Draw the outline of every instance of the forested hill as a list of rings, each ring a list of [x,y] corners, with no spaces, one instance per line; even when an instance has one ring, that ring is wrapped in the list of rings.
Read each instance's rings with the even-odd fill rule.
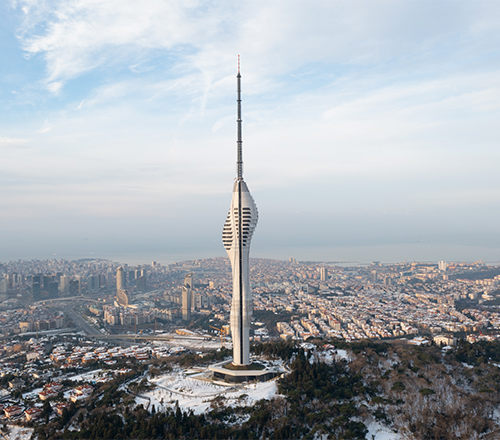
[[[249,439],[371,439],[374,426],[399,434],[402,439],[436,439],[445,440],[500,439],[498,412],[500,400],[500,342],[483,342],[472,345],[462,341],[456,348],[444,350],[436,346],[415,346],[404,343],[363,342],[357,343],[318,340],[308,344],[296,344],[282,341],[253,346],[254,356],[282,358],[291,372],[278,381],[278,395],[270,400],[262,400],[251,406],[225,406],[223,401],[215,399],[208,412],[199,415],[183,412],[176,406],[161,412],[153,408],[145,409],[126,394],[118,382],[97,391],[100,397],[79,410],[78,429],[68,429],[67,421],[55,420],[35,430],[40,439]],[[189,354],[159,362],[153,367],[157,372],[181,364],[185,366],[213,361]],[[140,386],[147,386],[143,378]]]

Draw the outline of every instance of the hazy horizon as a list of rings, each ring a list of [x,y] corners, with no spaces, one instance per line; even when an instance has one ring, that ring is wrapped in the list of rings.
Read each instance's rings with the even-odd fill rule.
[[[459,262],[470,263],[481,260],[484,264],[496,265],[500,264],[498,249],[494,249],[484,253],[485,257],[480,257],[481,248],[475,249],[476,258],[467,258],[469,248],[453,250],[453,255],[462,255],[457,258],[452,257],[450,253],[443,252],[439,246],[429,250],[429,246],[414,246],[401,245],[386,248],[374,247],[369,248],[364,246],[353,248],[343,248],[334,250],[322,249],[290,249],[277,253],[261,252],[252,250],[251,258],[260,258],[287,261],[291,256],[299,261],[304,261],[360,265],[368,264],[377,261],[384,264],[411,262],[437,263],[440,259],[449,262]],[[165,265],[185,261],[209,258],[227,258],[224,250],[217,253],[202,252],[198,253],[169,253],[147,252],[112,254],[98,254],[94,252],[79,255],[65,254],[45,254],[25,257],[21,256],[12,258],[1,258],[0,263],[6,263],[10,261],[25,260],[36,260],[55,259],[76,260],[86,258],[100,258],[116,262],[132,265],[146,265],[154,261]],[[385,251],[385,254],[376,252]]]

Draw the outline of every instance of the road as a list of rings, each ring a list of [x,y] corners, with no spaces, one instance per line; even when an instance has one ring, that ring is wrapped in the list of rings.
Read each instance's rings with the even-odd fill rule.
[[[86,320],[83,317],[77,309],[77,304],[80,303],[80,304],[92,302],[98,302],[94,299],[80,296],[79,297],[65,298],[57,298],[41,301],[38,303],[53,308],[62,309],[66,317],[72,320],[78,332],[80,330],[89,336],[101,336],[102,334],[99,329],[92,325]]]
[[[64,312],[67,316],[67,317],[71,319],[77,328],[77,329],[82,330],[89,336],[103,336],[101,332],[96,327],[92,326],[89,322],[85,320],[79,312],[73,307],[64,307]]]
[[[150,340],[163,341],[197,341],[201,342],[206,341],[215,341],[219,342],[218,337],[203,337],[187,336],[168,334],[151,335],[135,334],[98,334],[103,339],[128,339],[145,340],[152,341]]]

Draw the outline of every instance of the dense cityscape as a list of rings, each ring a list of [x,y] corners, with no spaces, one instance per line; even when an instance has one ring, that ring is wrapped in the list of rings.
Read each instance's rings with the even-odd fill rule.
[[[115,380],[121,380],[131,397],[140,402],[139,392],[128,389],[138,385],[138,379],[163,359],[191,355],[212,357],[218,352],[222,356],[231,345],[228,328],[231,291],[231,272],[227,259],[215,258],[164,265],[155,263],[135,267],[100,259],[20,261],[2,263],[0,287],[1,355],[0,402],[3,422],[31,431],[50,420],[68,416],[74,425],[78,406],[88,401],[99,386]],[[251,273],[254,295],[254,319],[251,330],[253,344],[279,340],[301,344],[320,339],[348,343],[383,340],[414,345],[432,345],[452,347],[462,340],[472,343],[500,340],[500,267],[480,263],[455,263],[451,262],[380,264],[350,266],[331,263],[301,262],[292,258],[288,261],[251,259]],[[333,356],[340,356],[342,351],[334,351]]]
[[[257,340],[272,336],[303,340],[319,336],[351,340],[392,338],[410,336],[461,335],[470,339],[496,337],[500,331],[500,315],[498,309],[500,282],[500,267],[480,263],[427,263],[373,264],[353,267],[330,264],[299,262],[292,258],[287,262],[258,259],[252,260],[251,272],[254,295],[254,307],[257,324],[252,335]],[[182,262],[165,266],[154,262],[146,266],[131,267],[104,260],[88,260],[68,261],[58,260],[9,262],[0,266],[2,272],[0,284],[2,335],[8,336],[63,328],[69,324],[79,326],[72,319],[80,313],[101,334],[112,334],[122,330],[170,330],[179,325],[188,325],[204,316],[223,326],[228,325],[231,291],[230,269],[227,260],[220,258]],[[183,295],[184,278],[191,273],[194,281],[189,291],[189,314],[182,312],[187,306],[187,294]],[[279,320],[271,326],[257,321],[271,311]]]

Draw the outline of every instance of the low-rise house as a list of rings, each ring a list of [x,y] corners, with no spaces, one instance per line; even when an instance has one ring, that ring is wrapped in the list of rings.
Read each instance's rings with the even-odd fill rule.
[[[40,352],[35,351],[31,351],[26,353],[26,358],[27,362],[36,361],[34,360],[39,360],[41,356]]]
[[[20,378],[14,378],[8,382],[9,388],[14,389],[18,389],[22,388],[25,384],[24,380],[23,380]]]
[[[64,411],[64,409],[68,409],[70,406],[70,404],[66,402],[60,402],[56,404],[54,408],[55,408],[55,412],[60,416],[62,416]]]
[[[47,384],[46,384],[44,388],[47,389],[49,389],[53,391],[58,392],[62,390],[63,386],[61,383],[56,382],[52,382]]]
[[[146,352],[138,352],[135,354],[135,358],[138,360],[145,360],[149,359],[149,354]]]
[[[94,362],[97,358],[95,354],[93,353],[88,353],[84,355],[82,359],[82,363],[90,363]]]
[[[433,341],[438,345],[444,345],[451,346],[455,345],[456,341],[455,337],[451,335],[445,335],[441,334],[443,335],[437,335],[433,337]]]
[[[21,415],[23,411],[23,408],[17,405],[12,405],[4,408],[4,413],[7,418],[12,418]]]
[[[93,387],[90,385],[89,385],[86,384],[82,385],[75,387],[74,392],[74,394],[80,395],[84,394],[88,395],[92,394],[93,390]]]
[[[39,399],[43,401],[56,397],[58,394],[58,392],[54,390],[49,389],[45,389],[38,393],[38,395]]]
[[[35,420],[39,418],[41,415],[42,411],[43,410],[37,407],[32,407],[34,408],[30,408],[24,411],[26,420],[29,421]]]

